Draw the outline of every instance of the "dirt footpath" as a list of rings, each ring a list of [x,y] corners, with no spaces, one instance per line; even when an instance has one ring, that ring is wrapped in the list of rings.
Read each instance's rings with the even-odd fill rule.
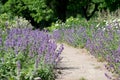
[[[105,76],[105,72],[106,73],[111,76],[112,76],[112,74],[106,70],[105,66],[103,66],[107,63],[103,62],[98,62],[97,59],[95,59],[92,55],[88,54],[88,52],[84,49],[80,49],[74,48],[65,44],[64,45],[64,50],[61,56],[62,57],[64,58],[61,61],[61,62],[57,68],[57,70],[59,74],[58,73],[58,78],[55,80],[110,80]]]

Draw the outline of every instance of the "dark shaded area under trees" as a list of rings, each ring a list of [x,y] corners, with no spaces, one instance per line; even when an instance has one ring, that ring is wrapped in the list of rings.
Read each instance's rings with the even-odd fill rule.
[[[2,7],[3,13],[10,13],[14,16],[21,16],[25,18],[30,21],[33,26],[35,26],[35,28],[39,28],[41,29],[45,27],[50,25],[53,22],[57,21],[58,19],[64,22],[67,20],[65,19],[71,16],[75,17],[79,14],[80,15],[87,20],[89,20],[93,17],[96,12],[96,11],[105,10],[109,9],[110,11],[114,11],[120,7],[120,1],[118,0],[1,0]]]

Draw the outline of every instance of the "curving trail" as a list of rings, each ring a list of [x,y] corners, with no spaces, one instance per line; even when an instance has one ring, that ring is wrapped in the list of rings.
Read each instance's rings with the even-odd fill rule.
[[[60,61],[62,62],[57,66],[57,70],[59,74],[58,73],[58,78],[55,80],[110,80],[105,76],[105,72],[106,73],[111,76],[113,75],[108,71],[106,70],[104,66],[107,63],[103,62],[98,62],[97,59],[92,56],[93,55],[88,54],[88,52],[84,49],[80,49],[74,48],[65,44],[64,45],[64,50],[62,54],[60,55],[64,58]]]

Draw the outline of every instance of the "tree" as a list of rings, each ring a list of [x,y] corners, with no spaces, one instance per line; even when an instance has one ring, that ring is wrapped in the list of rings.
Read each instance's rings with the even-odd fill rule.
[[[100,1],[99,3],[93,2],[92,1],[86,4],[87,5],[82,6],[83,15],[86,19],[87,20],[88,20],[94,15],[97,10],[98,12],[98,8],[100,4]],[[91,10],[90,7],[93,6],[93,8]],[[91,12],[89,11],[92,10]]]
[[[46,0],[46,2],[47,6],[48,6],[53,10],[56,17],[59,17],[57,18],[63,21],[65,21],[67,17],[74,16],[76,17],[78,13],[79,14],[83,17],[87,19],[85,20],[89,20],[92,16],[93,17],[97,10],[98,11],[102,9],[110,9],[111,11],[115,10],[120,7],[120,3],[119,0]]]
[[[21,16],[27,19],[28,20],[30,20],[32,25],[36,27],[37,28],[41,28],[41,30],[44,26],[48,26],[49,24],[50,19],[53,19],[50,17],[53,17],[53,12],[50,8],[49,9],[45,3],[45,0],[8,0],[4,5],[4,12],[9,12],[14,16]]]
[[[90,20],[91,16],[92,18],[96,12],[96,11],[104,9],[109,9],[110,11],[114,11],[120,7],[120,3],[119,0],[1,0],[3,5],[4,12],[9,12],[14,16],[21,16],[31,21],[31,24],[37,28],[42,28],[49,25],[54,21],[58,20],[59,19],[64,22],[65,22],[66,18],[70,17],[71,16],[76,17],[78,14],[85,18],[87,19],[85,20]]]
[[[1,3],[4,4],[9,0],[0,0]]]
[[[56,14],[58,17],[58,19],[62,20],[64,22],[66,20],[66,16],[67,6],[68,0],[58,0],[56,6]]]
[[[46,2],[47,6],[48,6],[53,10],[55,15],[57,16],[55,17],[59,17],[57,18],[63,21],[65,21],[67,17],[73,16],[77,16],[75,15],[79,14],[81,15],[88,20],[93,16],[96,11],[98,11],[98,8],[99,6],[102,2],[102,0],[97,1],[99,0],[46,0]]]
[[[120,7],[120,0],[105,0],[106,7],[109,8],[110,11],[114,11]]]
[[[68,9],[68,13],[74,15],[72,16],[77,16],[75,15],[79,14],[83,17],[87,19],[85,20],[89,20],[93,15],[94,17],[95,12],[99,10],[100,3],[101,5],[103,1],[104,0],[77,0],[73,1],[75,0],[70,0],[69,2]],[[74,13],[73,14],[73,12],[74,12]],[[70,16],[71,16],[71,15],[70,14]]]
[[[56,16],[58,20],[59,19],[64,22],[65,22],[66,18],[67,7],[69,0],[45,0],[48,7],[50,7],[54,12],[55,18]]]

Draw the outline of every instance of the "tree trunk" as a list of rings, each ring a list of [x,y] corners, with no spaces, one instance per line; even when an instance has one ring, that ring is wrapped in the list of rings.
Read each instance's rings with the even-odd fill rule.
[[[66,19],[66,16],[67,6],[68,0],[59,0],[57,1],[56,10],[56,14],[58,18],[59,19],[63,21],[64,23]]]
[[[97,10],[98,12],[98,9],[99,3],[95,3],[94,2],[95,6],[93,10],[90,14],[89,16],[87,12],[89,6],[87,5],[82,7],[84,18],[85,16],[86,20],[90,20],[90,19],[94,14]]]

